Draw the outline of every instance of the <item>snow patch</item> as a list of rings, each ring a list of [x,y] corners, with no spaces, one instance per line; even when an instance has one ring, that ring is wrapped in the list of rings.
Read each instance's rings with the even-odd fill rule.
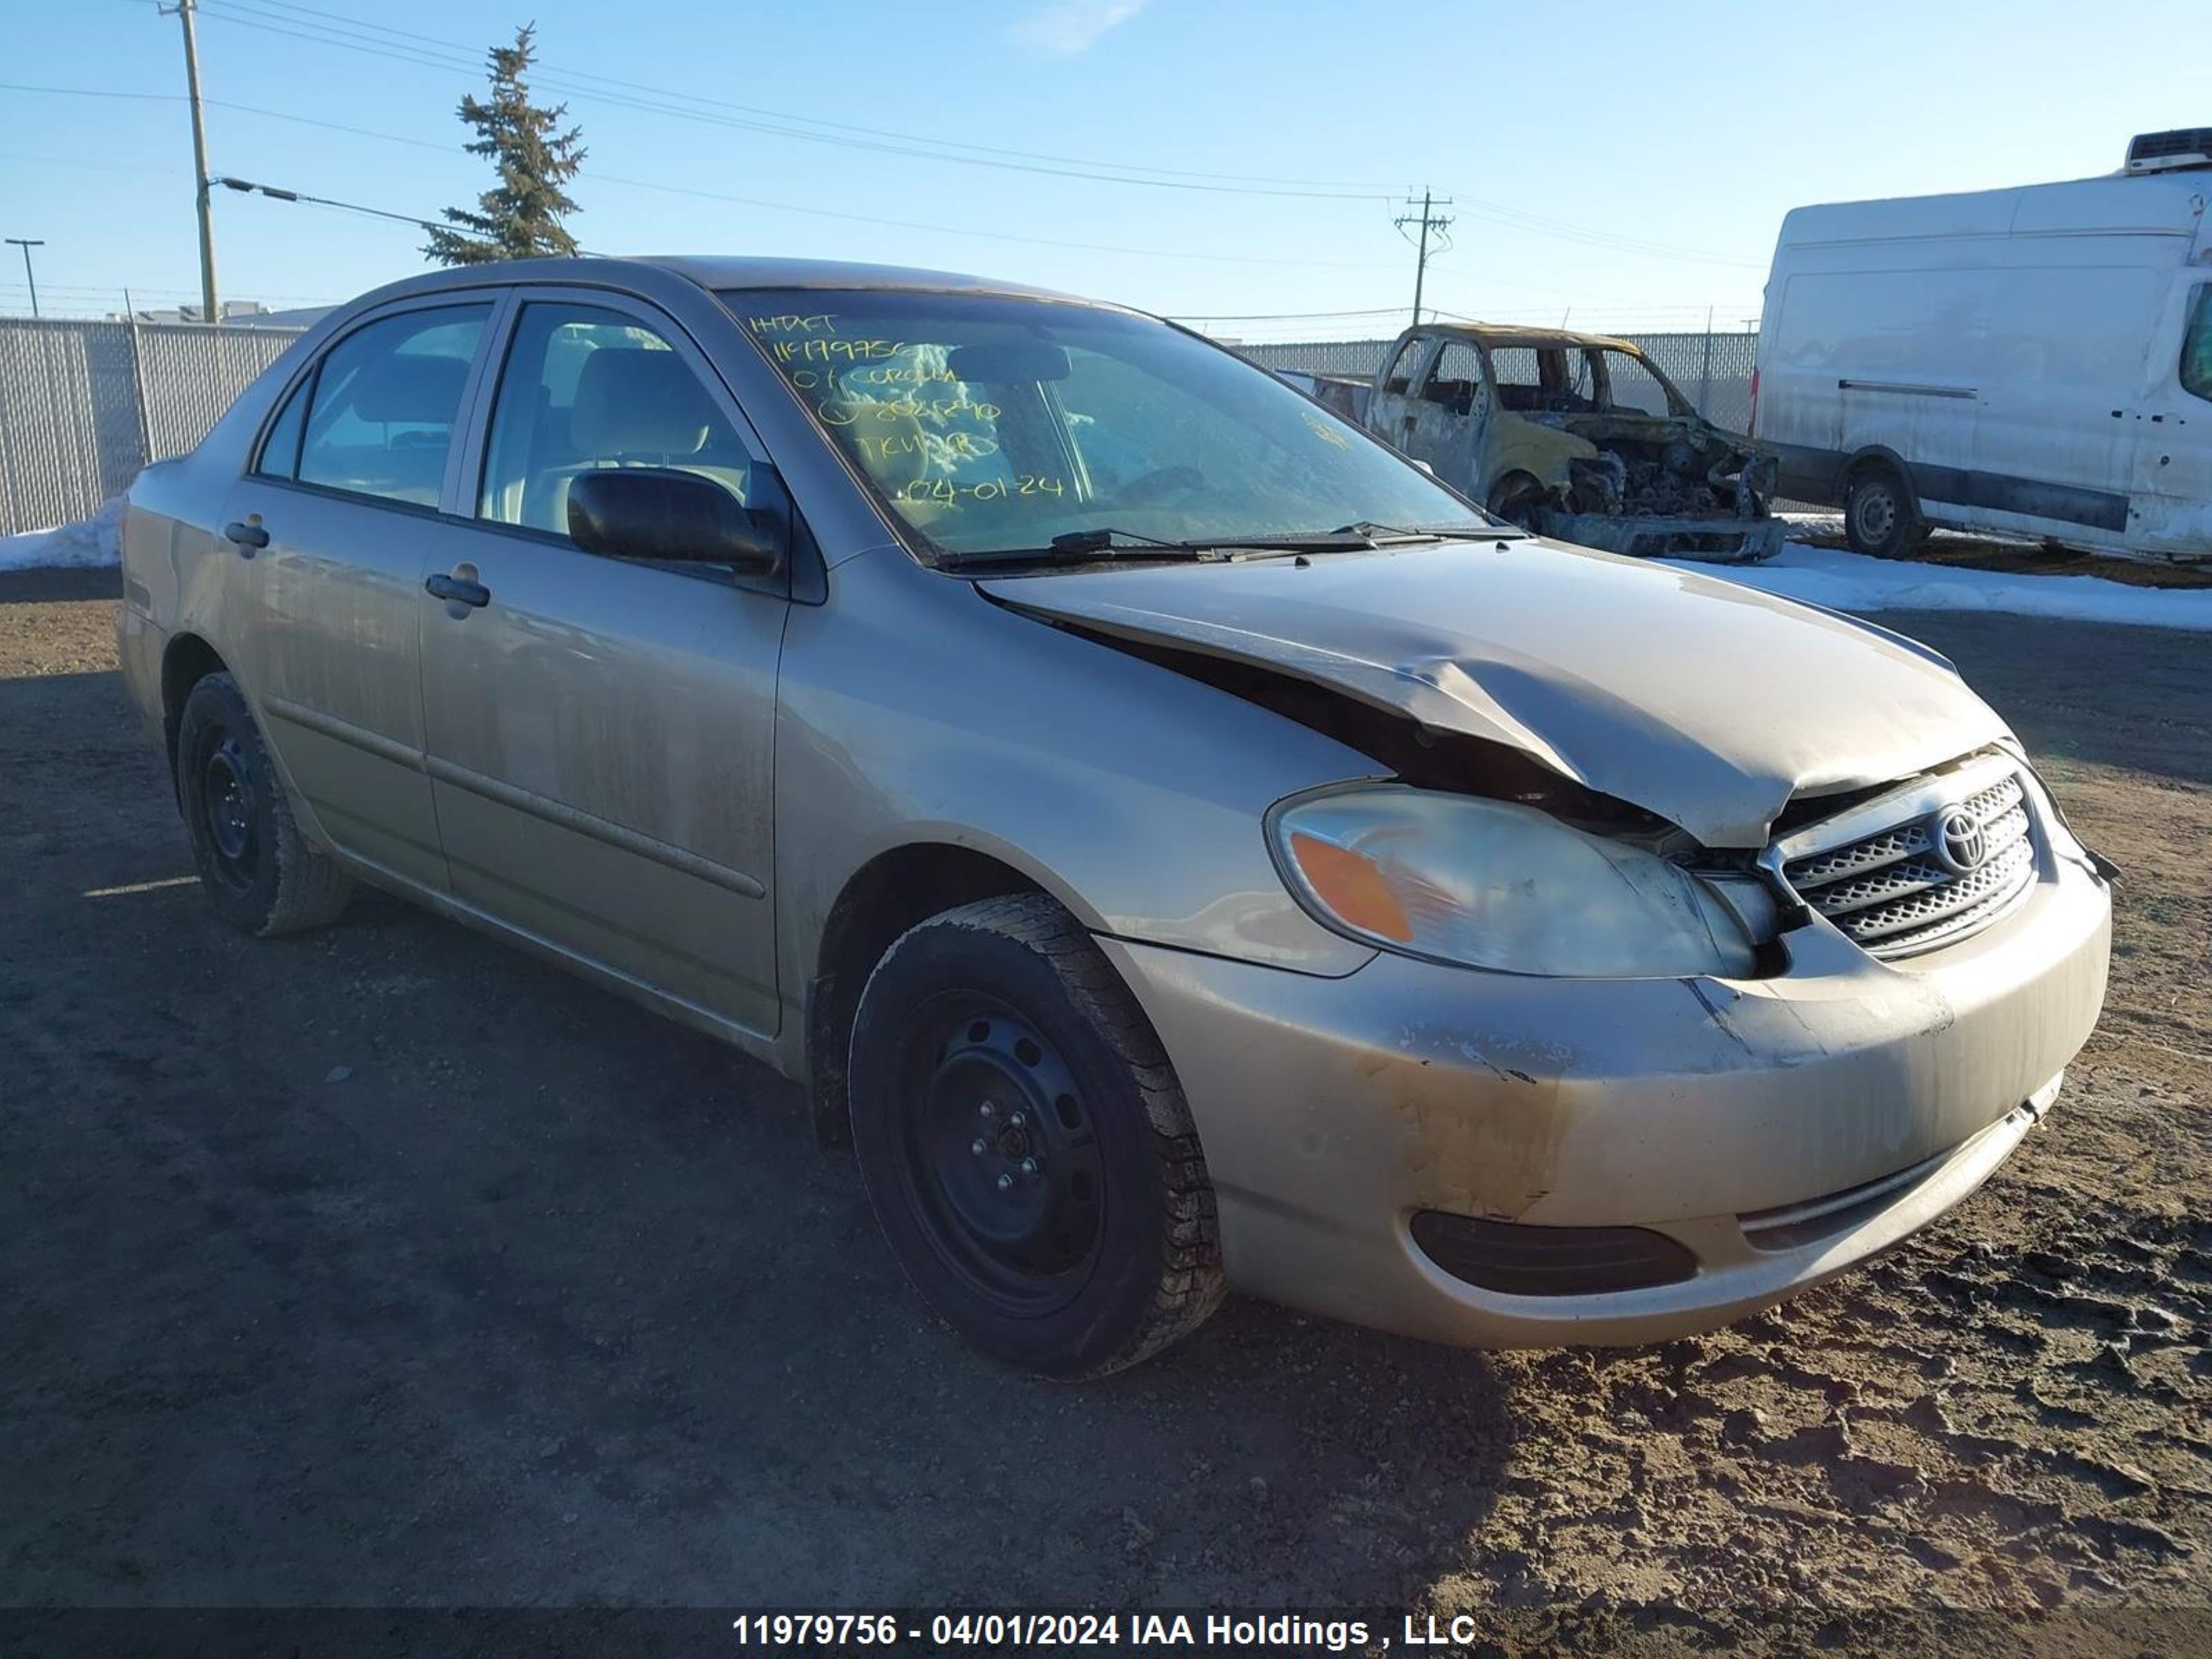
[[[0,571],[37,568],[117,567],[119,563],[119,535],[124,499],[119,495],[111,497],[90,517],[60,527],[0,538]]]
[[[2212,588],[2160,589],[2132,586],[2095,577],[2013,574],[1883,560],[1792,541],[1765,564],[1737,567],[1666,561],[1768,592],[1856,614],[1894,610],[1988,611],[2057,619],[2212,632]]]

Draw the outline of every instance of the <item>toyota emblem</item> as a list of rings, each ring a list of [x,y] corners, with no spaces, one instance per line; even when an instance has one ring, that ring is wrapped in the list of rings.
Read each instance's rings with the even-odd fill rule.
[[[1930,823],[1931,842],[1938,859],[1953,874],[1964,875],[1979,867],[1987,857],[1987,841],[1983,825],[1975,816],[1960,807],[1952,807],[1937,813]]]

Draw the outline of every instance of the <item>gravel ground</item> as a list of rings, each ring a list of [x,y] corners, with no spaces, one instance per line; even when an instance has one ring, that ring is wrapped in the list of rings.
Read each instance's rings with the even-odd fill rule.
[[[1096,1386],[1042,1385],[976,1358],[923,1315],[884,1253],[850,1161],[812,1148],[797,1091],[720,1048],[471,933],[371,894],[331,932],[257,945],[222,929],[194,887],[165,779],[112,672],[113,572],[0,577],[0,866],[9,942],[0,971],[0,1316],[6,1322],[0,1601],[84,1606],[1039,1603],[1414,1606],[1438,1612],[1528,1608],[1495,1650],[1589,1643],[1614,1619],[1650,1638],[1753,1642],[1779,1619],[1829,1646],[1911,1648],[1895,1620],[1917,1608],[2003,1614],[2051,1651],[2174,1650],[2173,1620],[2212,1604],[2212,655],[2200,637],[1990,617],[1885,615],[1947,650],[2027,738],[2084,836],[2127,869],[2109,1006],[2054,1115],[1984,1194],[1882,1263],[1717,1335],[1651,1350],[1486,1356],[1422,1346],[1240,1302],[1164,1359]]]

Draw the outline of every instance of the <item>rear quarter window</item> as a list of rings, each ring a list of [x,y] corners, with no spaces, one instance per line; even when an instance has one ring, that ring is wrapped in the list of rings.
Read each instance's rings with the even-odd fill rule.
[[[312,372],[293,389],[264,440],[255,471],[262,475],[289,479],[295,477],[307,408],[314,378]]]

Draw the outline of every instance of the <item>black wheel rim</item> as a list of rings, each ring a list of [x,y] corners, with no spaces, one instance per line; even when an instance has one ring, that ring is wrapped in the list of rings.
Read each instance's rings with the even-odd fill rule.
[[[910,1021],[900,1079],[905,1112],[902,1168],[908,1200],[937,1254],[981,1303],[1004,1316],[1037,1317],[1066,1305],[1085,1288],[1097,1253],[1104,1220],[1105,1185],[1089,1100],[1066,1062],[1037,1026],[997,1000],[970,993],[946,993],[929,1000]]]
[[[204,744],[199,769],[202,823],[217,872],[234,886],[250,886],[258,874],[260,854],[252,765],[236,734],[222,728],[210,732]]]

